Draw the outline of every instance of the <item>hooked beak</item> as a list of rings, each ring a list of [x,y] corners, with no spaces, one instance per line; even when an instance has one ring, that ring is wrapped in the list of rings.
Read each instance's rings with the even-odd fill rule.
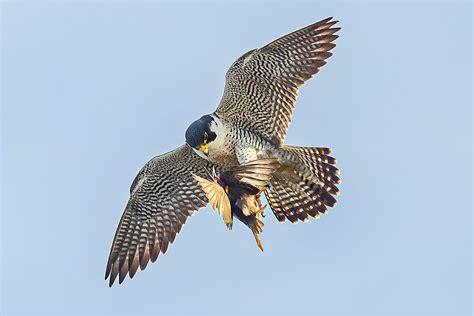
[[[199,147],[199,151],[203,153],[207,156],[208,154],[208,144],[204,144],[206,145],[203,145]]]

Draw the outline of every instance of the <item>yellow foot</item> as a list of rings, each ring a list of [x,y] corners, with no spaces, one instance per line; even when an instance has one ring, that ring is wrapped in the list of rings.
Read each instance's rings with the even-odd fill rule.
[[[264,216],[264,209],[265,209],[267,205],[262,205],[260,198],[262,192],[263,192],[267,189],[264,187],[262,188],[261,188],[259,192],[255,195],[255,204],[258,209],[257,215],[260,216],[260,215]]]

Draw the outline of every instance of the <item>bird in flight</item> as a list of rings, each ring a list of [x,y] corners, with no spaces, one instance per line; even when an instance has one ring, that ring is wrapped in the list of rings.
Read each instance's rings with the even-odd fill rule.
[[[316,218],[327,212],[327,207],[335,207],[338,193],[339,171],[329,148],[292,146],[283,143],[291,120],[299,87],[317,73],[331,55],[340,29],[332,18],[327,18],[284,36],[260,48],[249,51],[236,60],[227,71],[224,92],[218,107],[213,113],[203,116],[188,127],[185,134],[186,143],[173,151],[158,156],[150,160],[137,175],[130,188],[130,197],[117,228],[107,263],[105,276],[111,287],[118,275],[121,284],[128,273],[131,279],[139,269],[145,269],[149,261],[155,262],[160,253],[164,254],[189,217],[210,202],[222,215],[228,228],[232,223],[232,216],[236,217],[251,229],[258,245],[263,250],[257,234],[262,231],[260,193],[264,193],[271,209],[278,221],[307,222],[311,216]],[[253,167],[268,166],[253,173]],[[257,181],[249,181],[248,174],[253,175]]]

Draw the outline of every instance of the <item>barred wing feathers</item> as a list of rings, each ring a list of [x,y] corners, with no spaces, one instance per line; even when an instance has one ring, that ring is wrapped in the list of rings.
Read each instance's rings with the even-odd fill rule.
[[[338,22],[328,18],[282,37],[261,48],[249,51],[235,61],[226,74],[226,82],[222,99],[216,111],[220,118],[236,126],[252,131],[277,145],[281,145],[286,135],[300,86],[318,72],[322,66],[326,64],[326,59],[332,56],[331,50],[335,47],[334,40],[339,36],[334,34],[341,29],[332,26]]]
[[[120,284],[128,274],[132,279],[139,267],[144,270],[150,260],[155,262],[160,253],[166,253],[169,243],[172,243],[189,216],[190,216],[200,208],[207,205],[208,201],[205,194],[191,174],[206,176],[208,171],[214,168],[220,171],[220,167],[200,157],[187,145],[183,145],[175,150],[165,154],[155,157],[146,164],[135,178],[130,189],[130,197],[116,231],[106,268],[105,279],[109,278],[109,287],[113,284],[118,275]]]

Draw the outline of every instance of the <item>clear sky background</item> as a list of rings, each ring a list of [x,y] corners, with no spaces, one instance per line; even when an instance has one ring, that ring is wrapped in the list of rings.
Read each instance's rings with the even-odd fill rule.
[[[1,313],[5,315],[24,314],[131,315],[289,314],[336,315],[427,314],[470,315],[472,296],[472,5],[468,3],[286,3],[181,4],[109,2],[81,3],[1,3],[2,193],[1,228],[2,248]],[[301,90],[286,144],[332,147],[343,174],[339,205],[327,215],[307,223],[281,224],[268,212],[262,237],[265,253],[259,251],[249,230],[238,223],[230,233],[220,218],[207,207],[190,219],[166,255],[111,290],[103,278],[111,241],[128,197],[128,189],[136,173],[150,158],[182,145],[186,127],[195,119],[214,110],[222,95],[225,71],[238,56],[275,38],[331,15],[343,26],[333,56],[320,73]]]

